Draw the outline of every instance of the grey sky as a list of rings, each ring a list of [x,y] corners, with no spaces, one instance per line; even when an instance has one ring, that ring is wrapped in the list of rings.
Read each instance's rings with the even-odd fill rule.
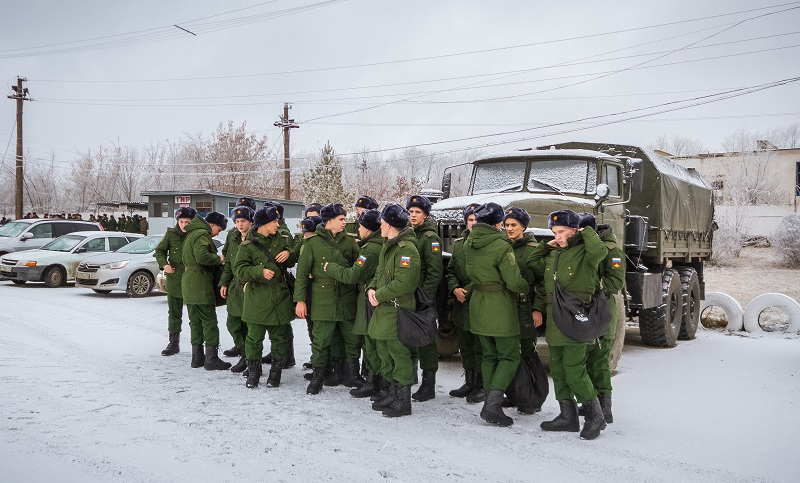
[[[32,157],[47,158],[51,152],[66,165],[77,153],[112,141],[134,146],[179,139],[184,132],[212,132],[220,122],[247,123],[249,131],[265,133],[279,150],[280,134],[272,125],[286,100],[294,104],[291,114],[302,127],[291,131],[293,153],[315,151],[328,140],[341,154],[364,147],[382,149],[431,143],[423,148],[435,152],[506,143],[482,148],[488,153],[569,140],[608,141],[647,144],[663,133],[701,139],[710,150],[718,149],[725,136],[741,128],[757,131],[800,121],[800,82],[695,107],[571,133],[561,131],[589,127],[598,121],[575,123],[570,121],[678,101],[800,76],[797,60],[800,49],[800,2],[717,0],[655,2],[417,1],[346,0],[267,19],[266,14],[317,4],[323,0],[257,2],[191,0],[134,2],[30,0],[15,10],[6,9],[0,21],[0,71],[8,95],[17,75],[26,76],[34,102],[25,103],[25,140]],[[0,100],[0,153],[6,153],[5,165],[13,161],[14,101]],[[456,142],[443,142],[519,130],[523,131]],[[177,30],[173,23],[196,32],[196,36]],[[545,123],[567,123],[559,126],[536,128]],[[114,47],[95,48],[111,41]],[[398,62],[426,57],[435,59]]]

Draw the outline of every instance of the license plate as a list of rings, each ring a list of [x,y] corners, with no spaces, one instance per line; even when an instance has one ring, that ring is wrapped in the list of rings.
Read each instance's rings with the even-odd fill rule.
[[[76,275],[76,279],[89,279],[91,278],[91,274],[89,273],[81,272],[77,272]]]
[[[10,266],[4,265],[0,265],[0,272],[8,272],[8,273],[12,272],[12,267]]]

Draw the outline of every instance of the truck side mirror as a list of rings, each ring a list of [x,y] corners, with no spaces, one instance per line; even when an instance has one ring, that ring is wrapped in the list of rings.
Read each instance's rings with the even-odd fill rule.
[[[626,165],[625,176],[631,183],[630,187],[631,191],[642,192],[644,181],[643,170],[642,172],[643,165],[641,159],[628,159]]]
[[[442,194],[442,199],[446,199],[450,197],[451,191],[452,177],[452,173],[448,172],[443,175],[441,188]]]

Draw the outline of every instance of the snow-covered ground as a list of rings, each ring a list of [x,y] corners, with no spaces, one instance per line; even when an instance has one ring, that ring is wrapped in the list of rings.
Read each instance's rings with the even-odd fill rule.
[[[241,375],[190,368],[189,326],[185,319],[181,354],[169,358],[159,355],[166,342],[166,299],[161,294],[138,300],[116,293],[105,296],[73,287],[50,290],[37,283],[18,287],[2,281],[0,291],[0,482],[101,481],[382,481],[799,481],[800,471],[800,337],[783,334],[735,335],[700,329],[697,339],[663,351],[639,344],[636,329],[629,329],[626,348],[614,379],[614,422],[594,441],[581,441],[576,433],[545,433],[538,425],[558,412],[552,394],[541,413],[529,416],[510,411],[515,423],[510,429],[487,425],[478,417],[480,406],[449,397],[446,392],[460,384],[461,370],[457,359],[441,361],[435,400],[413,404],[413,415],[390,420],[371,410],[366,400],[351,398],[344,387],[325,388],[319,396],[307,396],[300,366],[284,371],[281,388],[246,389]],[[304,321],[293,322],[299,363],[308,359],[309,350]],[[232,343],[224,328],[225,308],[218,309],[224,349]]]

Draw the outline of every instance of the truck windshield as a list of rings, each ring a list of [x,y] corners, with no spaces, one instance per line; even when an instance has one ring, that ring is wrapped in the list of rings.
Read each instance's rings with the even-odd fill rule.
[[[520,191],[523,187],[526,164],[524,161],[510,161],[506,162],[498,162],[477,164],[476,167],[472,193],[475,194]]]
[[[562,193],[593,194],[597,183],[597,172],[596,165],[592,160],[578,159],[559,159],[557,160],[545,160],[532,162],[527,185],[529,191],[551,191]]]

